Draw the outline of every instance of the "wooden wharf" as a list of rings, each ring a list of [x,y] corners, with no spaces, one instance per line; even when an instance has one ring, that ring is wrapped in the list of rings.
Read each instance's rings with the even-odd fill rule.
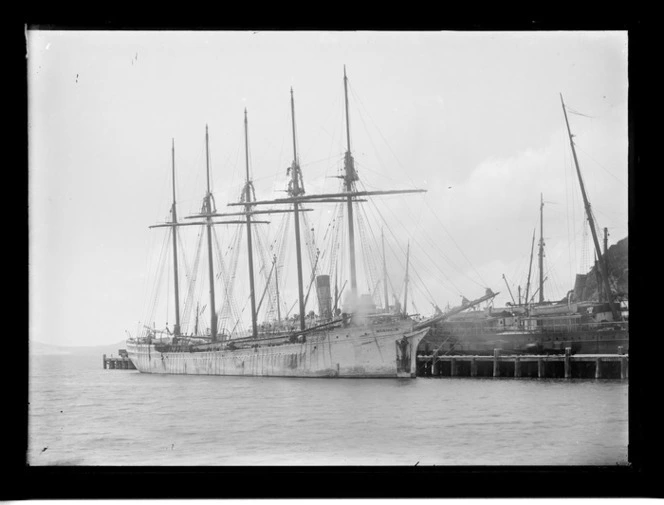
[[[565,378],[628,379],[628,370],[629,356],[620,349],[618,354],[571,354],[571,348],[567,347],[564,354],[535,355],[517,354],[501,354],[500,349],[495,349],[492,355],[417,355],[417,377],[503,377],[526,378]]]
[[[103,356],[103,368],[106,369],[125,369],[123,370],[135,369],[133,362],[128,358],[128,354],[125,349],[121,349],[118,351],[119,357],[107,357],[105,353]]]

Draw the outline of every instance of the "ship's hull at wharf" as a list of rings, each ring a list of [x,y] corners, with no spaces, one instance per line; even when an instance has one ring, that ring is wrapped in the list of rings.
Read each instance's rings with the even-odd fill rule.
[[[440,354],[450,353],[473,354],[492,354],[494,349],[499,348],[504,351],[521,352],[563,353],[567,347],[571,348],[573,354],[616,354],[629,351],[629,331],[626,323],[605,325],[603,327],[588,329],[575,328],[569,329],[541,329],[530,331],[506,330],[499,328],[470,329],[448,324],[432,329],[420,345],[420,352],[427,353],[437,349]]]
[[[312,332],[297,338],[295,342],[275,343],[269,339],[257,339],[236,349],[194,350],[159,352],[158,345],[127,340],[127,351],[131,360],[140,372],[162,374],[213,375],[273,377],[390,378],[415,378],[416,374],[418,345],[429,329],[414,330],[411,322],[406,325],[401,323],[386,327],[374,326],[355,326]]]

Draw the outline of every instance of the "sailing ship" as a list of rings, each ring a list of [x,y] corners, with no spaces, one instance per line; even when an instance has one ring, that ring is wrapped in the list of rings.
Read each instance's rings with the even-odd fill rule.
[[[415,377],[417,348],[431,326],[446,317],[439,315],[418,322],[405,311],[390,311],[388,306],[380,310],[358,294],[356,265],[354,207],[361,198],[383,195],[417,193],[426,191],[417,189],[374,191],[359,191],[356,183],[359,179],[351,150],[348,105],[348,81],[344,67],[346,146],[343,165],[343,187],[340,193],[306,194],[297,150],[294,97],[291,87],[291,119],[293,134],[293,161],[287,172],[290,177],[286,198],[261,201],[256,200],[249,174],[248,125],[246,108],[244,118],[246,180],[241,201],[228,205],[241,207],[239,212],[220,213],[216,211],[210,184],[209,136],[207,126],[205,136],[207,190],[200,213],[186,218],[188,222],[178,221],[176,210],[174,144],[172,148],[173,196],[170,221],[154,226],[171,228],[173,252],[175,320],[174,331],[165,334],[148,327],[142,334],[128,339],[126,345],[129,357],[139,371],[147,373],[303,377]],[[286,324],[271,325],[270,332],[261,331],[258,325],[253,257],[252,227],[268,222],[256,220],[259,215],[290,212],[294,221],[299,313],[298,318],[299,328],[292,329]],[[325,202],[341,203],[344,207],[347,218],[347,251],[350,269],[350,288],[343,311],[337,306],[338,294],[332,299],[329,274],[316,276],[316,291],[320,311],[316,318],[306,318],[300,225],[301,214],[309,210],[303,207]],[[234,337],[219,329],[212,244],[213,227],[219,224],[238,224],[246,226],[249,284],[252,326],[250,336]],[[201,226],[206,230],[207,244],[210,324],[209,332],[195,332],[186,336],[181,330],[178,278],[178,249],[177,230],[182,226]]]
[[[593,240],[595,251],[595,272],[597,276],[598,300],[591,300],[583,296],[586,274],[577,274],[574,288],[563,299],[553,303],[545,301],[544,248],[543,216],[544,200],[542,194],[540,201],[539,273],[539,285],[535,293],[530,294],[530,284],[535,237],[533,232],[528,278],[523,301],[519,290],[518,302],[512,296],[512,304],[501,308],[489,308],[454,315],[436,325],[422,344],[421,352],[426,354],[465,353],[491,353],[497,348],[512,352],[539,352],[562,353],[568,347],[575,353],[610,353],[627,352],[629,347],[628,301],[625,295],[619,293],[610,285],[609,276],[607,228],[604,228],[604,250],[601,251],[594,218],[583,181],[565,105],[561,94],[561,103],[577,176],[584,205],[584,212]]]

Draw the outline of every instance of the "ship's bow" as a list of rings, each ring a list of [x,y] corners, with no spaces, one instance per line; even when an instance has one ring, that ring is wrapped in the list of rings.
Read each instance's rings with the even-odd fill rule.
[[[417,357],[417,350],[420,342],[426,335],[431,328],[426,328],[407,333],[400,339],[396,341],[396,351],[397,377],[410,378],[416,377]]]

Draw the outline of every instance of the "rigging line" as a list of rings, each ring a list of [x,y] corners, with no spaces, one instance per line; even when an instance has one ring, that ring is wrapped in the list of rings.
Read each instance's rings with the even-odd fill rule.
[[[341,173],[342,169],[343,161],[345,157],[345,151],[341,143],[341,138],[337,136],[337,132],[343,130],[344,117],[343,116],[343,108],[336,105],[341,102],[341,92],[339,89],[331,111],[336,111],[337,120],[332,122],[333,126],[332,135],[330,135],[330,141],[328,151],[328,160],[333,159],[335,160],[334,165],[337,175]],[[324,174],[324,180],[328,178],[329,170],[332,164],[328,164],[325,169]],[[317,225],[319,229],[323,218],[323,213],[320,211]]]
[[[272,270],[274,265],[269,253],[268,248],[264,245],[267,241],[267,237],[264,237],[268,232],[259,228],[256,233],[257,243],[259,250],[259,257],[262,264],[261,269],[265,283],[264,290],[268,298],[267,303],[265,306],[266,319],[269,314],[275,311],[275,306],[276,294],[274,284],[272,281]]]
[[[291,231],[292,230],[291,223],[294,219],[289,212],[288,214],[283,214],[286,222],[277,250],[277,263],[283,266],[278,270],[278,278],[283,280],[291,278],[292,256],[293,251],[292,248],[287,246],[289,244],[288,237],[292,236]],[[287,297],[289,283],[282,281],[280,284]]]
[[[585,117],[592,119],[594,119],[598,116],[592,116],[581,113],[573,109],[566,105],[565,108],[566,110],[572,114]]]
[[[156,216],[153,220],[154,223],[170,221],[170,211],[172,207],[172,201],[170,200],[171,192],[170,170],[167,171],[163,171],[164,173],[160,178],[161,184],[159,185],[159,189],[156,195],[161,195],[159,198],[159,206],[157,207],[160,211],[155,212]],[[164,211],[164,209],[168,209],[168,211]]]
[[[228,317],[237,319],[240,317],[240,313],[238,309],[237,301],[234,295],[235,290],[238,265],[240,254],[242,247],[241,243],[243,239],[245,231],[245,227],[236,227],[236,239],[230,252],[231,266],[228,272],[228,280],[226,285],[230,287],[228,291],[229,295],[228,300],[230,309]],[[242,324],[240,329],[244,330],[244,326]]]
[[[161,286],[163,281],[163,273],[165,269],[167,260],[167,256],[169,249],[167,246],[168,238],[168,234],[165,234],[157,265],[157,275],[153,294],[151,298],[153,301],[148,314],[148,320],[153,321],[155,316],[156,308],[162,292]]]
[[[337,204],[338,211],[336,224],[335,235],[331,239],[335,245],[334,254],[330,260],[335,270],[335,274],[338,273],[341,281],[347,280],[345,276],[347,245],[347,221],[346,217],[347,207],[342,204]]]
[[[140,315],[140,320],[138,321],[137,334],[143,331],[141,322],[145,322],[148,315],[149,314],[153,296],[154,284],[156,277],[153,272],[154,268],[154,252],[156,249],[156,238],[154,234],[149,234],[148,244],[147,248],[148,254],[146,254],[144,271],[149,273],[143,278],[143,292]]]
[[[567,234],[568,256],[569,274],[569,279],[573,279],[572,260],[571,238],[570,231],[570,215],[569,208],[570,210],[569,197],[569,180],[567,166],[567,150],[563,148],[563,165],[565,168],[564,173],[565,181],[566,213]],[[576,257],[574,257],[574,264],[576,264]]]
[[[282,162],[283,158],[283,151],[285,140],[285,135],[282,135],[281,139],[281,143],[279,151],[279,154],[277,158],[276,167],[274,170],[272,178],[272,193],[274,193],[277,186],[281,187],[281,179],[283,176],[283,168],[281,168],[285,163]]]
[[[310,266],[312,269],[318,255],[318,251],[315,244],[315,237],[312,229],[308,219],[305,212],[302,217],[303,222],[305,230],[305,246],[307,247],[308,257],[309,255]]]
[[[575,142],[575,148],[580,151],[586,156],[587,156],[608,174],[626,188],[628,188],[628,185],[605,167],[598,161],[587,151],[579,146]]]
[[[329,110],[330,111],[327,117],[322,123],[326,124],[338,109],[338,104],[340,101],[341,92],[338,89],[336,98],[333,104]],[[305,157],[310,153],[316,142],[320,136],[321,130],[327,133],[323,128],[319,126],[316,134],[312,141],[308,145],[307,149],[304,154]],[[299,153],[299,147],[298,150]]]
[[[545,276],[549,281],[549,299],[554,301],[558,300],[562,298],[560,295],[561,291],[559,284],[558,286],[557,278],[552,266],[549,265],[548,259],[545,258]],[[558,296],[552,297],[551,293],[557,293]]]
[[[190,317],[192,312],[197,310],[194,306],[194,301],[198,302],[202,298],[203,286],[204,283],[198,281],[200,272],[202,272],[201,261],[203,247],[204,227],[200,227],[196,247],[196,254],[193,267],[192,269],[193,275],[189,282],[185,306],[186,308],[185,315],[187,319],[187,326],[191,331],[190,322]],[[196,328],[194,328],[194,333],[196,332]]]
[[[408,178],[415,189],[416,186],[413,180],[411,179],[407,170],[400,161],[383,135],[381,131],[366,107],[358,95],[356,95],[352,86],[349,86],[354,98],[363,108],[366,111],[367,115],[373,124],[376,130],[395,159],[402,169],[403,173],[405,173]],[[371,140],[371,135],[369,134],[370,142]],[[374,147],[377,152],[379,151]]]
[[[323,246],[325,250],[329,250],[330,254],[326,258],[323,264],[322,271],[327,272],[332,276],[337,273],[337,265],[339,253],[340,235],[340,228],[343,223],[344,204],[338,203],[334,205],[333,214],[333,218],[329,223],[323,239]]]
[[[378,171],[368,168],[368,166],[363,164],[362,162],[358,163],[356,160],[355,165],[357,166],[361,169],[389,180],[397,183],[402,182],[392,177],[386,175]],[[365,180],[364,181],[366,185],[372,188],[373,189],[380,189],[377,187],[368,185]]]
[[[162,292],[161,286],[163,279],[163,273],[165,269],[166,261],[164,257],[165,256],[164,252],[168,253],[167,241],[168,243],[168,234],[164,234],[164,240],[162,243],[162,247],[159,255],[159,259],[157,265],[156,281],[155,282],[153,292],[151,297],[152,303],[149,307],[147,315],[146,313],[148,322],[154,321],[156,309],[158,303]]]
[[[406,256],[403,247],[399,243],[394,232],[385,218],[372,200],[375,208],[386,227],[395,240],[395,242],[401,251],[402,255]],[[430,257],[425,248],[419,247],[432,262],[448,282],[450,284],[457,290],[457,294],[462,295],[459,289],[444,272],[437,263]],[[395,256],[399,262],[401,261],[400,257],[393,250],[391,245],[389,245],[390,252]],[[397,223],[401,225],[406,231],[407,229],[396,216],[394,216]],[[413,239],[414,245],[420,245],[417,241]],[[444,285],[446,289],[450,288]],[[391,211],[391,208],[387,207]]]
[[[184,275],[187,280],[191,277],[191,270],[189,261],[186,252],[182,238],[182,234],[178,232],[177,236],[178,246],[178,252],[182,254],[180,254],[182,261],[182,266],[184,271]]]
[[[193,308],[192,306],[196,291],[196,284],[200,261],[202,248],[203,231],[203,227],[200,227],[196,244],[194,263],[187,277],[188,283],[187,282],[185,301],[182,320],[182,324],[183,328],[188,328],[190,315]]]
[[[368,226],[371,234],[373,238],[373,243],[377,245],[377,240],[376,235],[371,225],[371,221],[368,217],[366,209],[362,208],[361,211],[363,214],[363,218],[365,221],[366,226]],[[377,264],[373,263],[372,280],[381,277],[378,273],[379,267]],[[424,288],[428,290],[428,289],[417,271],[413,270],[413,273],[424,286]],[[379,256],[378,254],[372,254],[371,257],[376,261]],[[393,232],[390,230],[391,234]]]
[[[364,270],[364,276],[368,291],[371,293],[372,286],[374,286],[378,277],[374,262],[370,261],[376,257],[373,247],[375,240],[371,241],[367,238],[367,226],[365,216],[366,212],[363,208],[359,208],[357,214],[357,221],[358,227],[360,248]]]
[[[143,278],[143,291],[140,314],[143,319],[149,312],[149,308],[152,298],[152,282],[155,280],[152,274],[153,268],[153,259],[154,255],[153,252],[156,248],[156,242],[157,236],[151,233],[147,235],[148,238],[144,245],[148,253],[145,257],[145,262],[143,270],[144,272],[148,272],[148,275]],[[137,331],[137,336],[141,330],[140,321],[138,321],[139,327]]]
[[[576,216],[577,210],[577,194],[574,188],[575,183],[571,181],[570,186],[571,201],[572,219],[572,228],[574,236],[576,237],[578,232],[577,229],[577,220]],[[574,181],[575,174],[574,173],[574,168],[572,165],[572,159],[568,152],[565,148],[567,163],[566,167],[571,176],[571,180]],[[575,247],[573,251],[575,260],[574,263],[575,268],[578,268],[579,262],[583,259],[580,260],[577,254],[577,250]],[[568,141],[566,138],[564,142]],[[582,211],[581,210],[583,216],[583,209]],[[583,233],[583,227],[582,230]]]
[[[235,302],[233,294],[236,264],[231,266],[231,270],[227,269],[221,251],[218,234],[213,227],[213,232],[215,247],[215,257],[218,268],[217,278],[222,278],[222,289],[226,299],[220,300],[219,307],[213,307],[219,319],[224,320],[224,325],[222,329],[226,328],[225,323],[225,314],[230,313],[232,318],[234,314]],[[239,247],[234,247],[232,251],[231,262],[235,261],[236,251],[239,255]],[[237,227],[236,234],[240,234],[243,227]],[[226,310],[227,306],[231,309],[227,312]]]
[[[489,285],[479,273],[475,267],[470,261],[458,244],[454,238],[449,232],[442,222],[442,221],[434,211],[429,203],[426,193],[423,196],[424,201],[429,209],[441,226],[450,239],[454,244],[467,262],[475,272],[478,276],[482,283],[482,284],[476,283],[479,285],[485,287]]]
[[[305,163],[301,163],[300,166],[302,168],[307,168],[313,165],[334,159],[338,159],[339,157],[343,158],[343,154],[338,154],[336,155],[329,155],[329,156],[325,158],[321,158],[317,160],[311,161],[309,161]]]
[[[220,307],[211,307],[211,309],[216,316],[218,321],[223,319],[223,307],[228,299],[228,276],[219,241],[218,233],[216,231],[216,227],[212,227],[212,232],[214,244],[214,258],[216,261],[216,268],[214,281],[215,285],[220,278],[222,282],[222,292],[225,296],[225,300],[221,295],[217,303]],[[220,329],[222,334],[225,328],[222,326]]]
[[[358,111],[358,115],[364,127],[370,142],[374,150],[375,154],[382,166],[387,166],[383,162],[378,150],[368,129],[365,122],[362,114]],[[362,168],[367,169],[362,162],[358,165]]]
[[[428,288],[427,285],[422,278],[416,265],[416,261],[421,261],[414,256],[411,256],[410,260],[410,270],[417,278],[419,284],[412,283],[411,289],[414,288],[427,293],[425,294],[429,296],[428,301],[435,303],[435,298]],[[429,270],[424,266],[422,269],[426,272]],[[427,296],[422,296],[425,298]]]
[[[524,254],[520,256],[518,261],[513,269],[510,278],[513,282],[517,278],[517,274],[520,273],[522,278],[525,276],[524,267],[524,263],[528,257],[528,254]],[[519,282],[523,279],[519,278]]]
[[[444,259],[456,270],[462,275],[465,275],[468,279],[482,287],[486,287],[478,283],[473,279],[469,277],[463,272],[455,268],[454,264],[448,259],[444,252],[440,250],[436,244],[430,241],[429,237],[425,235],[425,239],[429,239],[429,243],[442,254]],[[434,260],[430,257],[425,248],[420,247],[438,269],[445,279],[460,293],[458,289],[451,280]],[[385,218],[380,211],[378,207],[372,199],[371,201],[379,215],[392,235],[396,238],[393,231]],[[392,211],[388,205],[387,207],[388,211],[393,215],[395,220],[405,230],[409,230]],[[414,238],[412,239],[416,245],[421,245]],[[399,246],[404,254],[403,248]]]
[[[171,272],[170,268],[167,268],[166,296],[166,325],[168,324],[170,303],[170,286]],[[172,239],[171,235],[174,231],[174,227],[169,227],[167,234],[170,242]],[[167,252],[166,259],[168,263],[171,258],[171,252],[169,247],[169,251]]]
[[[482,282],[482,284],[475,282],[480,286],[486,287],[488,284],[482,277],[477,270],[464,253],[446,228],[438,216],[430,205],[428,201],[426,193],[422,197],[429,208],[429,209],[462,255],[478,276],[478,277]],[[367,109],[367,114],[374,125],[376,129],[386,146],[402,169],[402,173],[406,174],[407,177],[413,186],[414,188],[416,186],[409,174],[409,172],[404,166],[396,155],[387,141],[373,119],[373,118]],[[355,95],[351,85],[351,91],[355,99],[366,109],[359,97]]]
[[[240,312],[238,309],[237,299],[235,296],[235,290],[237,285],[238,265],[243,246],[241,242],[245,232],[245,227],[241,226],[236,229],[237,236],[232,248],[229,252],[231,261],[231,267],[228,272],[228,277],[227,286],[229,286],[229,305],[232,310],[229,317],[238,319],[240,316]],[[244,332],[244,327],[242,324],[241,328]]]
[[[335,157],[335,167],[338,173],[342,165],[345,154],[337,154]],[[321,228],[324,218],[326,217],[324,212],[318,212],[317,229]],[[330,168],[330,164],[325,168],[324,179],[328,179],[328,173]],[[334,215],[334,212],[331,214]],[[328,225],[329,227],[329,222]]]
[[[602,211],[598,209],[594,208],[596,209],[593,209],[593,217],[595,211],[597,212],[605,218],[610,222],[621,221],[618,217],[617,219],[614,215],[613,217],[608,215]],[[607,227],[610,229],[613,227]]]
[[[424,253],[431,261],[440,272],[445,279],[456,289],[456,294],[462,295],[459,289],[445,273],[440,267],[437,262],[432,259],[425,248],[421,247],[420,244],[413,238],[414,245],[420,246],[418,249],[424,252]],[[392,254],[397,260],[400,263],[405,252],[397,239],[393,231],[378,209],[376,209],[387,227],[388,230],[395,239],[396,244],[401,250],[401,256],[397,255],[393,249],[390,243],[388,243],[388,248]],[[440,284],[446,289],[452,292],[445,283]],[[418,279],[424,284],[421,278]],[[396,293],[396,290],[392,290]],[[401,292],[400,288],[399,292]]]

